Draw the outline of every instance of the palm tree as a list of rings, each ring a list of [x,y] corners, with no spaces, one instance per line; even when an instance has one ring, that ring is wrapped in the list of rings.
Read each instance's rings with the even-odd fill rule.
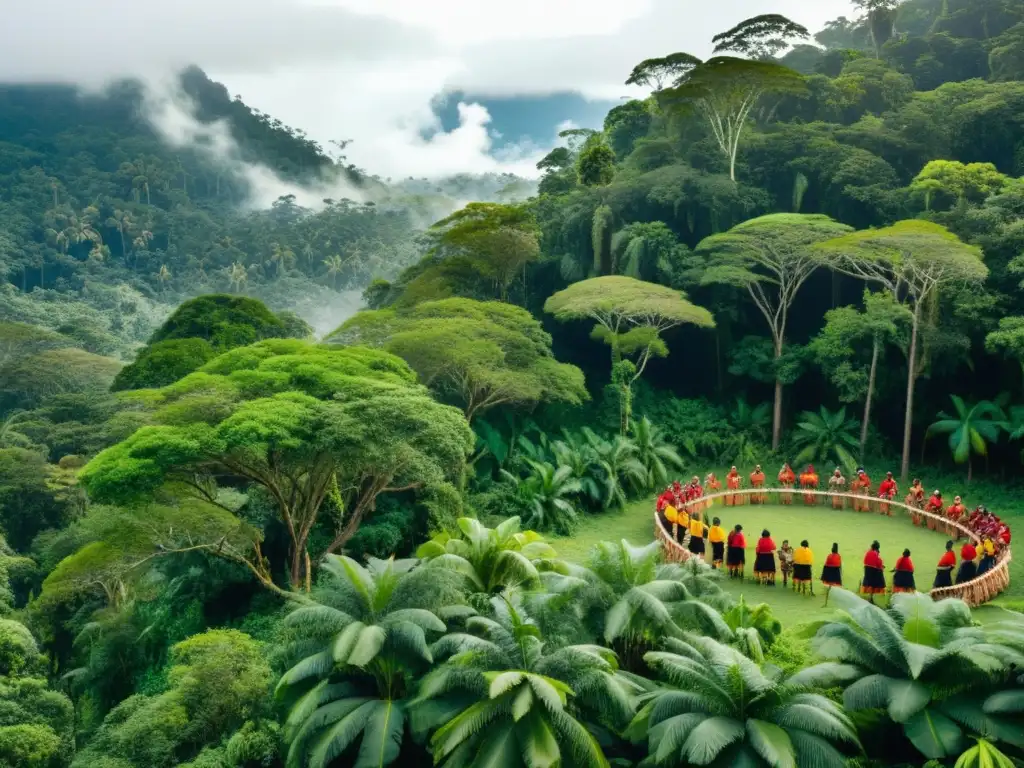
[[[617,670],[615,655],[606,648],[589,644],[556,648],[546,643],[541,627],[529,616],[518,599],[502,595],[491,599],[493,618],[471,617],[467,622],[467,633],[448,634],[433,645],[435,658],[449,657],[447,662],[426,676],[414,708],[414,722],[421,733],[434,732],[430,741],[436,765],[452,768],[491,765],[511,768],[555,765],[585,768],[605,768],[609,765],[591,728],[597,724],[625,725],[632,711],[631,698],[640,689]]]
[[[746,656],[759,664],[763,662],[765,650],[773,644],[782,631],[782,624],[775,618],[769,605],[763,604],[748,606],[742,594],[737,604],[722,616],[736,637],[735,646]]]
[[[957,756],[965,746],[964,729],[987,738],[1024,746],[1024,696],[1018,686],[1014,669],[1024,665],[1024,622],[1006,623],[978,627],[973,624],[969,607],[961,601],[952,599],[936,602],[922,593],[893,595],[891,609],[883,609],[835,587],[830,594],[849,619],[825,622],[818,630],[813,644],[818,655],[829,660],[796,673],[792,682],[810,686],[842,687],[845,707],[850,711],[881,709],[893,723],[899,724],[912,745],[928,759],[943,759]]]
[[[161,292],[165,291],[167,282],[171,279],[171,273],[165,264],[161,264],[159,271],[157,272],[155,276],[161,286]]]
[[[275,277],[279,279],[283,270],[289,269],[295,262],[295,253],[289,248],[276,242],[271,244],[271,254],[269,259],[270,263],[275,264]]]
[[[457,521],[460,535],[453,536],[446,532],[438,534],[418,548],[416,556],[428,561],[425,567],[456,571],[466,580],[469,591],[489,597],[511,587],[519,586],[530,587],[539,586],[542,579],[537,563],[557,559],[557,552],[539,534],[531,530],[521,531],[519,517],[512,517],[492,529],[471,518],[461,518]]]
[[[596,457],[595,463],[599,469],[598,481],[601,488],[602,503],[605,509],[625,506],[629,491],[634,487],[643,488],[647,481],[648,473],[637,458],[638,448],[634,441],[617,434],[609,441],[605,441],[588,428],[584,428],[583,433]]]
[[[736,399],[736,407],[730,417],[730,421],[735,429],[753,437],[760,439],[766,436],[771,423],[771,405],[767,403],[760,403],[753,407],[742,397]]]
[[[241,291],[243,286],[247,284],[248,278],[248,271],[242,263],[236,261],[230,267],[226,269],[226,273],[229,280],[229,285],[232,290],[237,291]]]
[[[690,635],[666,640],[667,651],[646,653],[645,660],[665,684],[639,698],[641,708],[629,727],[636,740],[648,739],[649,761],[657,766],[696,765],[727,768],[733,766],[845,766],[845,754],[860,749],[855,726],[841,707],[822,695],[807,692],[801,685],[765,672],[742,653],[711,638]]]
[[[135,224],[129,212],[118,209],[115,209],[111,217],[108,218],[107,225],[116,227],[119,233],[122,245],[122,255],[127,266],[129,252],[127,246],[127,241],[126,234],[130,234]]]
[[[589,563],[590,570],[598,579],[598,595],[593,600],[600,610],[601,631],[605,640],[617,649],[627,668],[636,671],[642,670],[641,660],[645,652],[655,647],[666,637],[683,637],[685,626],[698,629],[707,634],[728,641],[732,640],[732,633],[718,612],[689,591],[685,583],[686,574],[683,565],[662,562],[663,552],[659,541],[638,548],[624,539],[618,543],[602,542],[596,546]]]
[[[669,468],[682,469],[684,462],[680,455],[665,438],[663,431],[645,416],[639,421],[632,421],[633,439],[637,449],[637,459],[646,470],[647,476],[646,489],[660,487],[669,481]]]
[[[954,768],[1015,768],[1018,764],[1007,756],[985,739],[978,738],[975,745],[964,752],[958,759]]]
[[[552,529],[561,534],[571,533],[577,521],[577,513],[571,501],[567,498],[582,491],[582,485],[572,478],[572,468],[567,466],[555,467],[546,462],[527,461],[533,472],[519,484],[519,492],[532,504],[533,512],[526,524],[542,530]],[[503,474],[516,481],[515,477],[504,471]]]
[[[459,592],[454,579],[418,566],[416,560],[369,560],[367,568],[347,557],[328,555],[322,565],[330,583],[316,594],[320,602],[297,608],[285,621],[298,638],[292,647],[292,655],[300,660],[284,674],[277,686],[277,694],[292,699],[284,731],[289,744],[288,765],[325,768],[359,741],[358,765],[385,766],[396,760],[406,734],[407,708],[415,682],[434,661],[428,638],[446,632],[441,605],[459,605]]]
[[[579,484],[580,489],[578,493],[583,501],[590,503],[600,501],[601,497],[599,485],[595,476],[596,464],[596,457],[590,446],[578,436],[568,432],[563,432],[563,439],[551,443],[550,447],[556,461],[560,467],[568,467],[570,471],[570,477]]]
[[[967,405],[962,398],[955,395],[949,395],[956,411],[952,415],[945,412],[938,413],[938,420],[929,426],[924,439],[936,434],[948,434],[950,447],[954,461],[958,464],[968,463],[967,483],[972,480],[972,455],[987,456],[988,444],[997,441],[1005,419],[1002,409],[995,403],[988,401],[981,401],[973,405]]]
[[[327,268],[327,272],[332,278],[332,285],[335,290],[338,290],[337,282],[338,276],[343,270],[349,259],[344,259],[338,254],[333,254],[322,262]]]
[[[857,420],[847,419],[845,405],[833,414],[822,405],[818,413],[807,411],[803,413],[793,438],[794,446],[799,449],[794,462],[835,460],[851,472],[858,462],[849,451],[860,449],[857,435],[858,425]]]

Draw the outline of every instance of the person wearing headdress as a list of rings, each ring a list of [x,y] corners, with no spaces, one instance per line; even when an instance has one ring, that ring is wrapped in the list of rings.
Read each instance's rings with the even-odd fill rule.
[[[717,569],[722,566],[725,556],[725,545],[727,538],[725,530],[721,526],[721,520],[717,517],[713,517],[712,524],[708,532],[708,540],[711,544],[712,552],[712,566]]]
[[[956,580],[957,585],[965,583],[970,581],[977,577],[977,565],[974,560],[977,558],[977,549],[969,540],[961,549],[960,555],[961,563],[957,573]]]
[[[802,592],[808,592],[813,596],[812,570],[813,566],[813,553],[807,540],[803,540],[800,545],[795,551],[793,557],[793,576],[794,590]]]
[[[864,557],[864,573],[861,585],[861,593],[868,596],[870,602],[874,603],[874,595],[886,593],[886,584],[884,572],[884,564],[880,554],[880,545],[878,541],[874,541]]]
[[[726,497],[726,506],[737,506],[740,502],[740,498],[739,494],[734,492],[739,490],[741,485],[741,479],[736,466],[732,466],[726,478],[726,484],[728,493]]]
[[[756,555],[754,570],[754,575],[762,584],[774,586],[776,577],[776,566],[775,553],[777,548],[769,532],[766,528],[757,543],[755,551]]]
[[[755,492],[751,494],[751,503],[758,504],[765,504],[765,494],[759,490],[763,489],[766,477],[758,463],[750,476],[751,485]]]
[[[1002,546],[1009,546],[1011,541],[1011,529],[1007,524],[1001,523],[997,530],[997,536]]]
[[[793,571],[793,564],[794,550],[790,545],[788,540],[783,540],[782,545],[778,551],[778,557],[780,569],[782,575],[784,588],[788,586],[788,581]]]
[[[830,554],[826,558],[824,566],[821,575],[821,581],[823,585],[829,588],[834,587],[842,587],[842,561],[840,556],[838,543],[833,543]]]
[[[697,511],[702,511],[704,507],[703,497],[704,495],[704,490],[701,484],[698,476],[694,476],[691,481],[693,498],[694,505]]]
[[[690,517],[689,527],[690,537],[688,548],[690,552],[696,556],[703,558],[706,550],[705,545],[705,537],[708,531],[708,526],[702,521],[702,512],[696,509]]]
[[[819,476],[814,468],[813,464],[808,464],[806,469],[800,476],[800,483],[801,487],[805,492],[803,496],[805,505],[811,506],[815,505],[817,501],[817,497],[815,493],[806,492],[817,489],[819,485]]]
[[[891,510],[890,503],[896,496],[898,492],[898,487],[891,471],[886,473],[886,478],[880,483],[878,495],[880,500],[879,505],[879,513],[891,516]]]
[[[705,478],[704,485],[705,490],[709,496],[716,494],[721,491],[721,483],[718,481],[714,472],[710,472]],[[709,507],[714,504],[714,499],[708,499],[705,506]]]
[[[978,567],[977,574],[979,577],[992,569],[995,565],[995,559],[996,551],[994,543],[991,538],[987,536],[982,539],[982,557]]]
[[[945,514],[952,525],[947,526],[949,535],[957,539],[961,538],[963,535],[957,525],[966,513],[966,508],[962,501],[959,495],[954,497],[953,503],[946,509]]]
[[[859,491],[859,495],[863,497],[870,497],[872,494],[872,482],[865,470],[862,468],[858,470]],[[870,512],[870,501],[865,498],[857,499],[859,506],[856,507],[857,510],[863,512]]]
[[[923,509],[925,501],[925,492],[919,478],[915,478],[905,499],[905,504],[912,509],[911,518],[914,525],[921,526],[922,517],[918,511]]]
[[[672,493],[671,486],[666,486],[665,490],[657,499],[656,507],[658,512],[663,512],[667,506],[673,503],[674,497]]]
[[[678,509],[682,508],[686,501],[686,497],[685,490],[678,480],[672,482],[672,490],[674,497],[674,506]]]
[[[839,467],[836,467],[828,482],[829,490],[831,494],[832,508],[841,510],[844,506],[844,499],[843,494],[846,488],[847,482]]]
[[[893,574],[893,584],[892,593],[912,592],[916,592],[916,587],[914,575],[914,567],[911,558],[911,550],[905,549],[902,556],[897,560]]]
[[[954,546],[954,542],[950,540],[946,542],[945,551],[938,562],[936,574],[933,584],[933,589],[953,586],[952,574],[957,562],[955,554],[953,550]]]
[[[793,495],[791,491],[796,480],[796,475],[787,461],[783,466],[778,475],[778,481],[781,488],[786,489],[779,493],[780,502],[785,505],[791,505],[793,500]]]
[[[944,505],[941,492],[937,488],[928,501],[925,506],[924,511],[932,515],[941,516],[944,514]],[[937,525],[935,517],[926,517],[926,525],[931,530],[935,530]]]
[[[745,554],[746,542],[742,525],[737,524],[730,533],[727,539],[727,565],[729,572],[731,578],[736,578],[743,579],[745,566]]]

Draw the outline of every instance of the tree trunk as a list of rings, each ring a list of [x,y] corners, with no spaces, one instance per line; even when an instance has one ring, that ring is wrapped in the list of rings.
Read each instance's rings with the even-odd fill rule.
[[[715,334],[715,351],[716,367],[717,389],[719,396],[722,393],[724,385],[722,372],[721,349],[721,344],[720,331],[716,329]]]
[[[778,451],[781,439],[781,429],[782,407],[783,385],[782,381],[777,377],[775,381],[775,389],[773,411],[772,446],[772,451]],[[775,344],[775,351],[774,358],[777,364],[782,354],[782,344],[780,342]]]
[[[906,483],[909,473],[909,465],[912,427],[913,402],[916,380],[916,365],[917,347],[920,316],[920,306],[915,304],[912,326],[912,332],[908,360],[908,372],[906,394],[904,429],[901,468],[901,482]]]
[[[873,394],[876,378],[877,365],[880,349],[880,340],[876,337],[874,340],[871,364],[869,371],[869,379],[863,415],[860,439],[860,460],[864,462],[865,449],[868,431]]]

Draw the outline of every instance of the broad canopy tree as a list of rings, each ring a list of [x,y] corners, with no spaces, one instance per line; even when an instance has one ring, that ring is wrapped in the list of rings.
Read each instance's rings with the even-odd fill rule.
[[[515,406],[529,408],[541,402],[563,402],[576,405],[588,399],[583,374],[577,367],[557,361],[551,351],[551,337],[528,311],[509,304],[454,298],[420,304],[410,309],[363,311],[347,321],[328,338],[329,342],[363,344],[382,348],[404,359],[419,376],[421,382],[444,398],[450,398],[462,408],[468,421],[496,406]]]
[[[921,372],[919,343],[926,305],[946,289],[981,284],[988,275],[988,269],[983,262],[979,248],[964,243],[954,234],[941,225],[922,220],[905,220],[885,228],[855,232],[820,244],[817,248],[823,262],[834,269],[882,286],[897,300],[906,304],[911,313],[911,329],[909,345],[901,476],[904,483],[908,477],[914,400],[916,381]]]
[[[722,284],[745,289],[769,326],[776,364],[783,357],[790,310],[801,288],[819,265],[813,246],[850,232],[851,228],[820,214],[771,214],[741,223],[727,232],[706,238],[696,249],[696,254],[704,260],[703,285]],[[777,451],[781,438],[783,379],[776,374],[773,417],[772,448]]]
[[[341,551],[382,493],[409,490],[429,493],[456,480],[473,445],[473,435],[459,410],[435,402],[405,362],[387,352],[360,347],[335,348],[293,340],[269,340],[225,353],[186,378],[163,389],[140,391],[136,397],[153,411],[153,424],[140,429],[126,440],[100,453],[82,471],[80,479],[94,501],[126,505],[144,503],[166,494],[186,494],[218,506],[221,484],[252,484],[263,488],[273,500],[290,542],[289,580],[293,588],[309,585],[311,574],[310,536],[329,497],[337,512],[326,553]]]

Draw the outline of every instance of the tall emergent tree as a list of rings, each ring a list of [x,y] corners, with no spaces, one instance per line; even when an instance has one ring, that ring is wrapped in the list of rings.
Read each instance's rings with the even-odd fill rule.
[[[451,397],[463,410],[468,421],[495,406],[508,405],[530,407],[540,402],[565,402],[576,405],[588,398],[582,371],[575,366],[558,362],[551,353],[551,337],[528,311],[509,304],[455,298],[420,304],[410,309],[364,311],[355,315],[327,338],[329,342],[379,346],[405,360],[419,376],[422,382],[443,397]]]
[[[741,223],[727,232],[706,238],[696,249],[696,253],[706,260],[702,284],[724,284],[746,289],[755,305],[768,323],[772,339],[776,364],[781,359],[784,351],[789,313],[799,291],[819,263],[812,246],[849,233],[852,229],[822,214],[769,214]],[[773,418],[772,449],[778,450],[781,437],[783,382],[782,377],[776,374]]]
[[[618,372],[622,391],[623,429],[628,428],[628,394],[632,385],[643,373],[652,356],[667,357],[668,348],[661,336],[663,332],[683,324],[691,324],[706,328],[714,328],[714,319],[709,311],[688,301],[684,293],[667,287],[622,276],[604,276],[578,282],[548,298],[543,309],[561,321],[590,320],[595,322],[591,337],[610,346],[613,373]],[[623,375],[621,363],[631,362],[622,358],[638,355],[637,363],[628,375]]]
[[[382,493],[401,491],[443,492],[460,475],[474,437],[460,410],[436,403],[402,360],[386,352],[363,347],[335,348],[293,340],[270,340],[224,353],[177,383],[147,393],[145,401],[153,410],[154,425],[141,428],[126,440],[100,453],[82,470],[80,478],[93,500],[125,505],[144,503],[158,496],[180,494],[220,505],[220,483],[260,486],[272,498],[291,545],[288,577],[293,589],[311,583],[310,537],[326,499],[331,498],[338,512],[325,552],[332,553],[343,548]]]
[[[843,402],[864,402],[859,447],[863,457],[870,419],[871,407],[876,385],[879,360],[885,344],[893,344],[900,340],[902,331],[911,321],[911,313],[889,293],[865,290],[863,311],[852,306],[839,308],[826,313],[824,326],[809,346],[816,359],[836,387]],[[860,362],[857,348],[861,342],[871,340],[870,362],[865,366]]]
[[[786,47],[792,39],[807,39],[808,30],[783,16],[771,14],[751,18],[714,37],[715,56],[705,62],[688,53],[675,53],[661,59],[648,60],[635,67],[626,83],[650,84],[657,87],[659,101],[667,111],[694,111],[706,120],[717,143],[729,165],[731,180],[736,181],[736,163],[742,135],[752,111],[764,95],[773,94],[802,93],[806,88],[804,77],[797,72],[773,61],[772,57]],[[671,76],[672,88],[662,85]]]
[[[904,220],[886,228],[856,232],[821,244],[818,249],[824,260],[834,269],[882,286],[911,310],[911,332],[909,346],[901,477],[906,482],[909,470],[913,408],[916,381],[920,373],[919,360],[919,337],[926,303],[937,298],[943,290],[965,285],[982,283],[988,277],[988,270],[982,261],[980,249],[964,243],[954,234],[941,225],[921,220]]]

